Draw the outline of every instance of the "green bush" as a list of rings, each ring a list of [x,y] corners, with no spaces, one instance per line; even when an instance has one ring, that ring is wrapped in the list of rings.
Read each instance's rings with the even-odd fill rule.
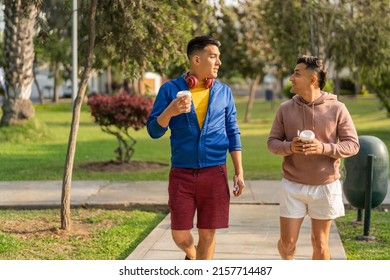
[[[362,96],[368,97],[369,96],[375,95],[375,93],[369,91],[365,85],[363,85],[361,90],[358,94]]]
[[[340,95],[355,95],[356,86],[354,82],[351,80],[347,78],[344,78],[340,80]],[[362,85],[361,90],[356,94],[364,96],[369,96],[374,93],[369,91],[365,85]]]
[[[354,95],[355,93],[355,83],[352,79],[348,78],[340,78],[340,95]]]
[[[348,89],[340,89],[339,94],[342,95],[354,95],[354,91],[352,91]]]

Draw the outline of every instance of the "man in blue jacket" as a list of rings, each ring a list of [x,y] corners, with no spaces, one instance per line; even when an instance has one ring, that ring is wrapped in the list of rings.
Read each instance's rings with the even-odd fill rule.
[[[158,138],[164,135],[169,126],[171,133],[171,166],[168,189],[172,236],[176,245],[186,253],[185,259],[212,259],[214,254],[216,229],[229,227],[229,214],[230,194],[226,169],[227,150],[229,151],[233,162],[235,173],[233,180],[234,186],[233,195],[240,196],[245,186],[242,163],[240,134],[236,117],[236,110],[231,90],[228,86],[216,80],[221,63],[219,50],[220,42],[208,36],[199,36],[190,40],[187,46],[187,54],[190,64],[190,70],[185,74],[164,84],[160,89],[156,98],[153,109],[147,121],[148,132],[152,138]],[[195,214],[197,212],[198,244],[195,245],[191,231]],[[181,97],[176,96],[179,91],[190,91],[191,94]]]

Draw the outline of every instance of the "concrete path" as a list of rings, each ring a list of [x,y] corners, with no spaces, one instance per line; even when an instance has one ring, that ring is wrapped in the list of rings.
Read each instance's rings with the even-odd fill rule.
[[[279,217],[278,196],[280,185],[280,181],[257,180],[259,181],[246,181],[246,189],[242,196],[236,198],[232,196],[230,214],[230,228],[217,230],[217,238],[215,259],[265,259],[269,260],[280,259],[276,247],[276,243],[279,237]],[[71,206],[76,207],[96,207],[113,208],[128,207],[134,205],[161,205],[166,206],[168,197],[167,192],[167,183],[159,181],[131,182],[82,181],[76,181],[72,183],[71,196]],[[61,197],[62,181],[17,181],[15,182],[0,182],[0,208],[38,208],[59,207],[61,203]],[[170,219],[169,214],[132,253],[127,259],[148,260],[157,259],[161,260],[184,259],[184,254],[174,244],[171,237],[169,225]],[[306,218],[302,227],[297,247],[296,259],[311,259],[310,231],[310,219]],[[335,223],[331,227],[330,241],[331,255],[332,259],[346,259],[345,253]],[[386,207],[390,205],[390,191],[381,205]],[[193,233],[197,239],[196,229]]]

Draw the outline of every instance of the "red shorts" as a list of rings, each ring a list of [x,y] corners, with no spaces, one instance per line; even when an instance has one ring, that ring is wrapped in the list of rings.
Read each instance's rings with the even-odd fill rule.
[[[229,212],[230,196],[226,169],[226,165],[217,166],[198,169],[172,167],[169,176],[169,185],[168,190],[169,196],[169,200],[168,204],[171,212],[171,229],[176,230],[189,230],[193,228],[193,222],[196,211],[197,213],[197,228],[206,229],[210,229],[227,228],[229,223]]]

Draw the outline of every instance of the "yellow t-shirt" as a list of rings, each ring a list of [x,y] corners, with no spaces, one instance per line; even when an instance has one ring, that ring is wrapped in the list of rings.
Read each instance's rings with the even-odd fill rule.
[[[194,105],[199,125],[200,129],[202,129],[205,117],[208,109],[208,105],[209,97],[210,90],[204,87],[204,82],[199,82],[197,86],[197,87],[190,89],[190,91],[192,95],[192,101]]]

